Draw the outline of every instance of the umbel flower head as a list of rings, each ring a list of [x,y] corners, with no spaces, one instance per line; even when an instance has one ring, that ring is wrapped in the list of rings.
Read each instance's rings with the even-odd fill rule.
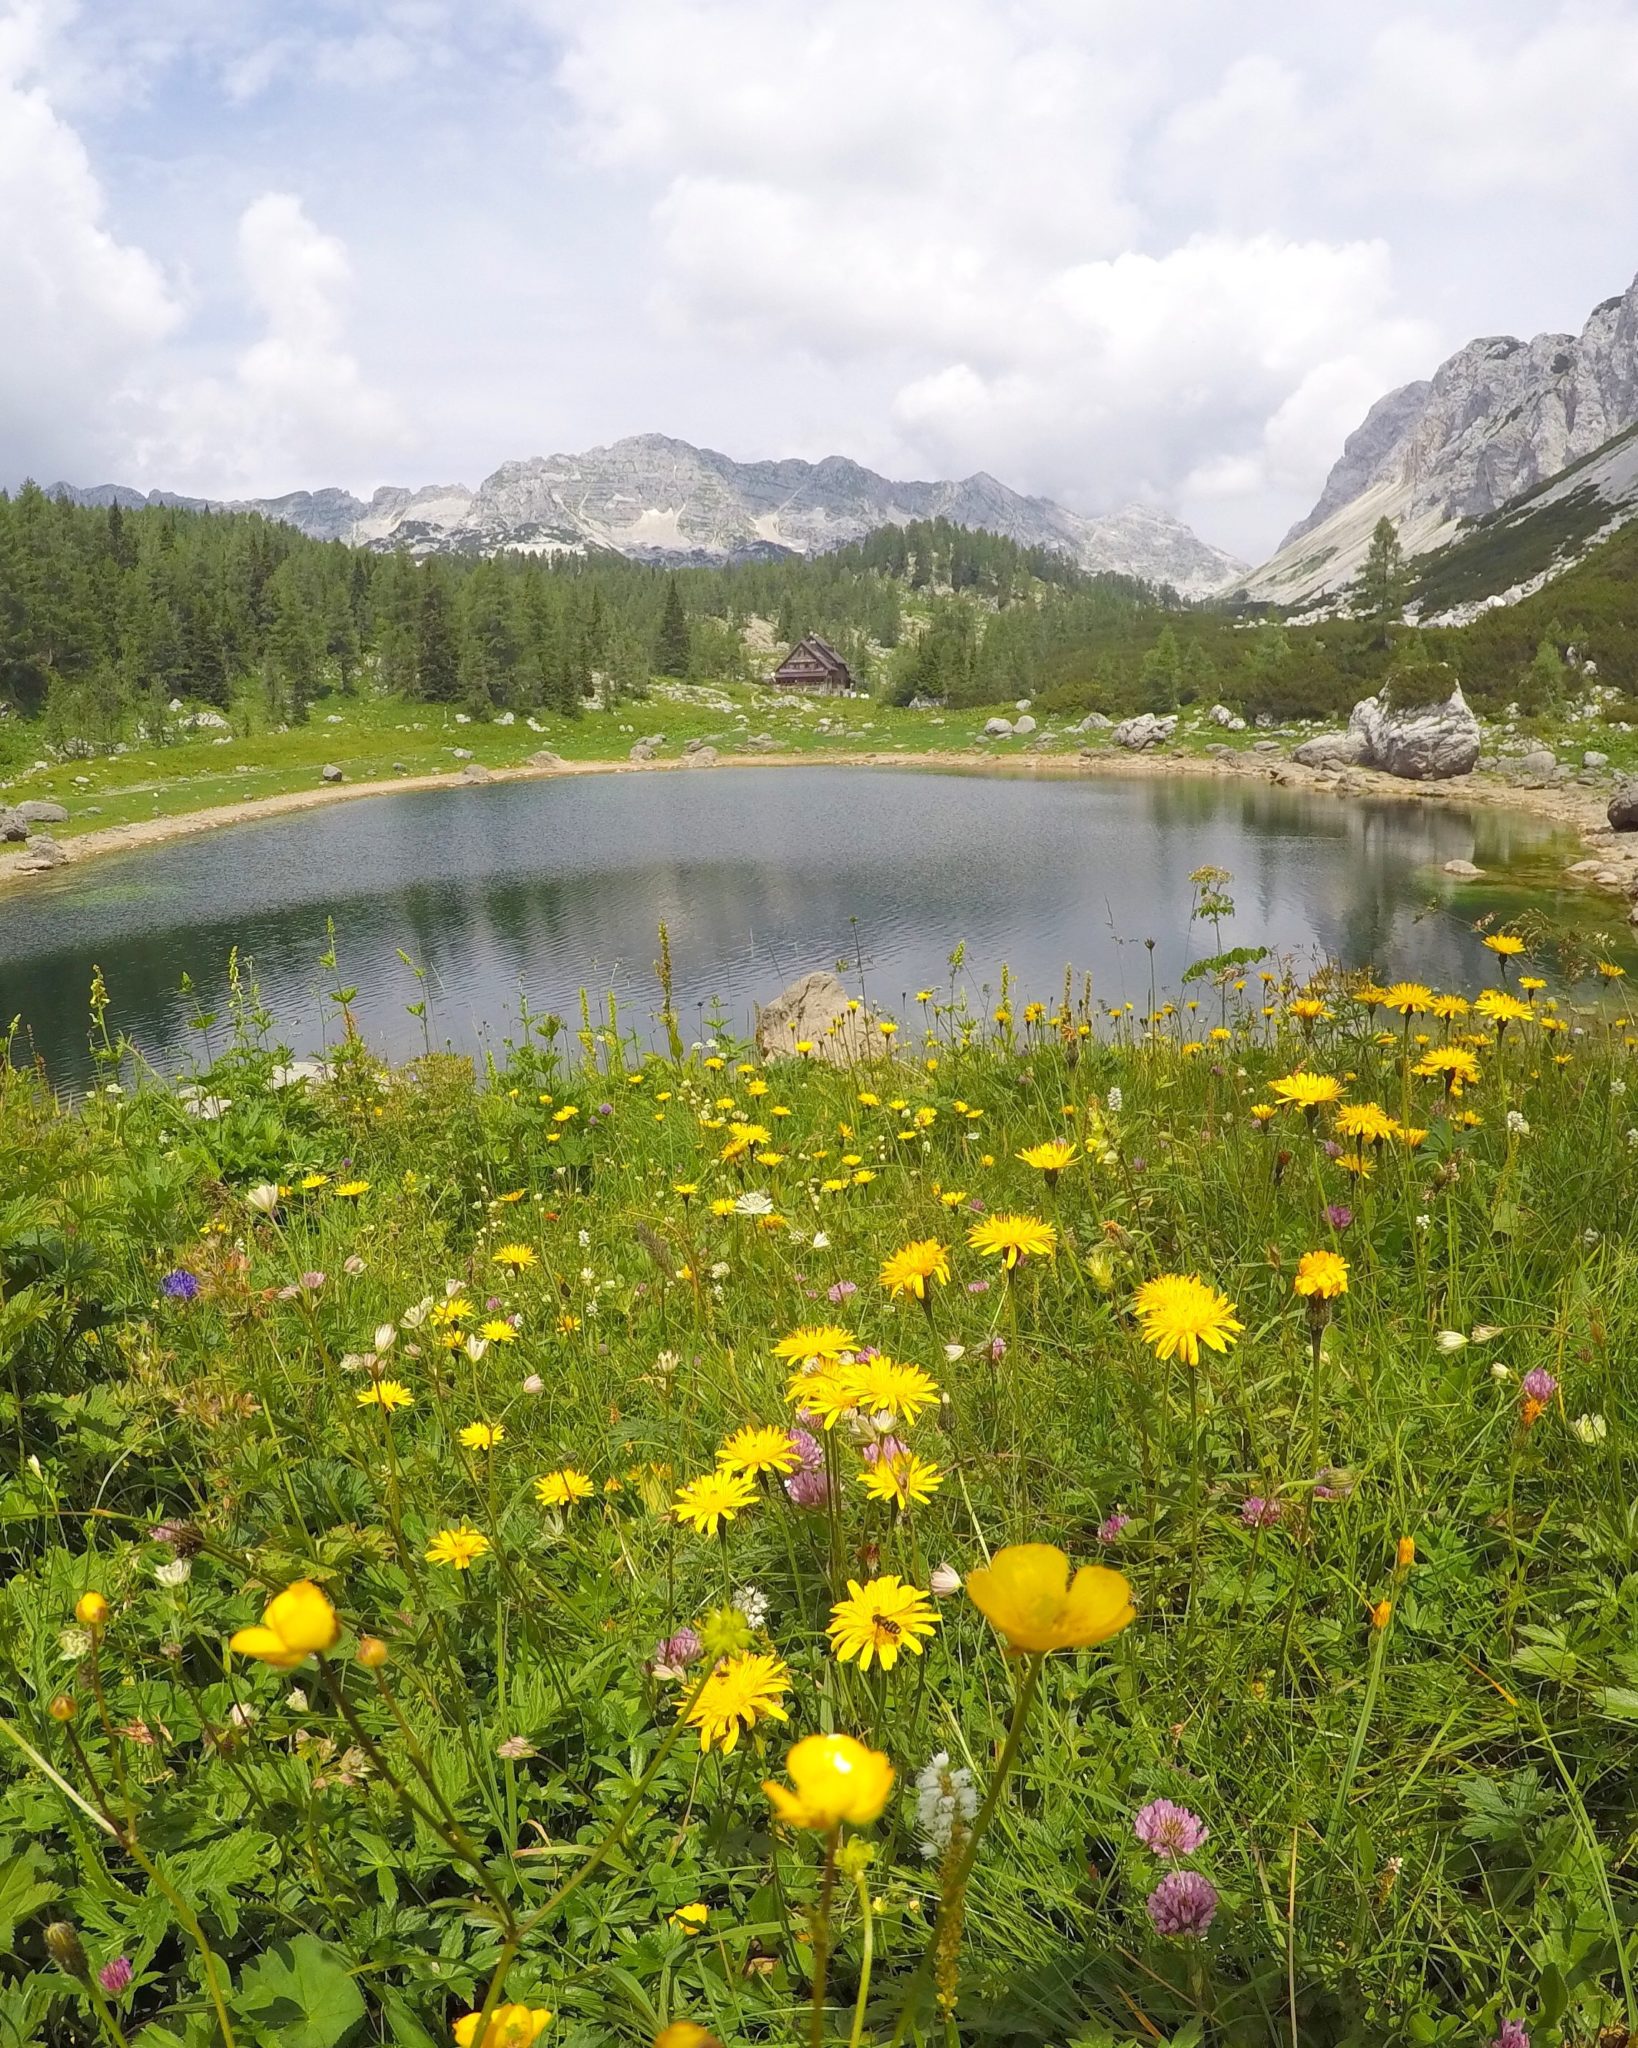
[[[790,1788],[770,1779],[762,1785],[779,1819],[798,1828],[828,1833],[843,1824],[864,1825],[878,1818],[886,1805],[895,1778],[889,1758],[845,1734],[813,1734],[793,1745],[785,1761]]]
[[[1113,1638],[1135,1618],[1130,1585],[1124,1574],[1103,1566],[1083,1566],[1070,1578],[1069,1558],[1059,1547],[1045,1544],[1010,1545],[996,1552],[989,1566],[969,1572],[966,1583],[970,1597],[1014,1653],[1037,1654],[1055,1650],[1095,1646]]]
[[[553,2016],[547,2008],[531,2008],[519,2003],[506,2003],[495,2006],[484,2025],[481,2009],[467,2014],[454,2024],[454,2038],[458,2048],[529,2048]]]
[[[1198,1365],[1201,1344],[1216,1352],[1225,1352],[1244,1326],[1234,1316],[1235,1303],[1198,1276],[1163,1274],[1139,1287],[1132,1304],[1145,1340],[1162,1361],[1180,1355],[1189,1366]]]
[[[266,1605],[260,1625],[238,1629],[230,1639],[230,1649],[282,1670],[300,1666],[310,1655],[334,1649],[342,1631],[334,1608],[323,1590],[311,1581],[304,1579],[293,1582]]]

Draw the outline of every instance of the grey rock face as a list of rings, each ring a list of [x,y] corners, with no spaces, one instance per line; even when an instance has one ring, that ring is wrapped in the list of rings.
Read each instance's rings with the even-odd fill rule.
[[[1100,712],[1094,711],[1088,713],[1079,724],[1071,730],[1080,734],[1113,730],[1114,721]]]
[[[651,763],[655,758],[655,749],[647,741],[638,741],[629,749],[629,758],[632,763],[639,765]]]
[[[1469,879],[1482,877],[1483,870],[1470,861],[1463,859],[1453,859],[1443,863],[1443,872],[1458,878]]]
[[[1599,770],[1608,766],[1609,758],[1606,753],[1596,750],[1585,750],[1582,759],[1582,764],[1585,769],[1592,770]]]
[[[28,840],[30,830],[28,822],[17,808],[0,807],[0,843],[19,843]]]
[[[707,743],[691,744],[682,757],[684,767],[712,767],[720,760],[717,748]]]
[[[987,720],[983,729],[984,736],[988,738],[1003,738],[1010,737],[1014,730],[1012,722],[1004,717],[995,716]]]
[[[1293,751],[1293,760],[1299,764],[1314,768],[1331,768],[1360,765],[1365,761],[1368,749],[1363,735],[1351,729],[1345,732],[1318,735],[1298,745]]]
[[[554,770],[562,768],[565,764],[562,757],[551,749],[541,749],[527,757],[526,765],[536,769]]]
[[[1026,714],[1016,718],[1012,729],[1014,734],[1018,736],[1026,736],[1034,733],[1037,729],[1037,721],[1030,715]]]
[[[321,780],[327,784],[334,784],[342,782],[344,778],[343,770],[337,765],[332,763],[326,763],[321,770]]]
[[[69,857],[65,849],[49,835],[39,834],[30,837],[25,858],[19,864],[19,870],[24,873],[41,872],[58,867],[66,863]]]
[[[1134,751],[1142,751],[1169,741],[1176,729],[1179,720],[1176,715],[1161,716],[1150,713],[1143,713],[1122,721],[1113,728],[1113,738],[1117,743]]]
[[[1540,747],[1527,749],[1517,762],[1518,774],[1527,781],[1539,782],[1555,778],[1559,767],[1556,755],[1550,750]]]
[[[1423,780],[1465,775],[1472,771],[1481,749],[1481,730],[1458,685],[1443,702],[1401,710],[1391,709],[1379,696],[1364,699],[1353,708],[1348,731],[1363,740],[1365,764],[1404,779]]]
[[[242,505],[316,536],[418,554],[583,553],[609,548],[639,558],[691,557],[716,559],[824,552],[888,525],[938,517],[1066,554],[1088,570],[1127,574],[1195,598],[1223,588],[1244,573],[1246,565],[1206,543],[1166,513],[1135,505],[1089,519],[1043,498],[1022,495],[982,472],[958,481],[898,482],[837,456],[814,463],[793,459],[740,463],[721,453],[658,434],[644,434],[586,451],[504,463],[474,491],[460,485],[378,489],[369,505],[341,490],[302,492]],[[52,489],[84,504],[164,502],[116,486],[87,491],[59,484]],[[169,500],[201,508],[204,500]]]
[[[872,1041],[869,1018],[865,1010],[850,1011],[847,991],[834,973],[818,970],[794,981],[772,1002],[758,1011],[755,1030],[756,1045],[765,1058],[814,1057],[832,1064],[846,1064],[879,1051],[881,1040]],[[810,1044],[812,1053],[797,1055],[798,1044]]]
[[[16,807],[18,815],[29,825],[66,823],[69,819],[69,811],[59,803],[47,800],[32,799],[20,802]]]
[[[490,770],[484,765],[475,761],[471,761],[464,765],[459,774],[460,781],[471,784],[484,784],[495,780]]]

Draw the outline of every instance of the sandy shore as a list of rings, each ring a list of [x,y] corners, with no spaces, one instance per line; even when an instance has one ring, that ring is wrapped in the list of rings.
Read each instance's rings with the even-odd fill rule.
[[[1233,755],[1137,754],[1101,749],[1084,755],[994,755],[952,750],[859,752],[837,750],[725,756],[708,768],[690,769],[683,760],[566,762],[556,767],[521,766],[487,770],[487,783],[583,776],[684,772],[703,775],[743,768],[835,766],[917,768],[1017,779],[1174,779],[1179,777],[1250,780],[1345,798],[1367,797],[1507,809],[1544,818],[1577,835],[1590,854],[1589,871],[1571,878],[1626,895],[1638,887],[1638,843],[1629,848],[1606,824],[1606,793],[1581,784],[1529,790],[1484,774],[1424,785],[1365,770],[1313,771],[1282,757],[1245,752]],[[105,854],[152,846],[247,822],[403,791],[485,786],[464,780],[460,771],[319,786],[85,832],[58,841],[70,866]],[[0,850],[0,886],[25,884],[38,878],[24,867],[30,853],[26,845]]]

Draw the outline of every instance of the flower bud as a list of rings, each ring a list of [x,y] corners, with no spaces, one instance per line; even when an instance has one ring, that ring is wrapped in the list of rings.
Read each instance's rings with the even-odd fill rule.
[[[961,1590],[963,1582],[961,1574],[947,1562],[941,1562],[931,1573],[929,1581],[930,1590],[936,1597],[945,1598],[953,1596]]]
[[[83,1981],[89,1976],[88,1960],[76,1927],[69,1921],[54,1921],[45,1928],[43,1939],[49,1955],[58,1968],[68,1975]]]
[[[1396,1566],[1401,1571],[1409,1570],[1414,1564],[1416,1559],[1415,1538],[1408,1536],[1401,1536],[1398,1540],[1396,1552]]]
[[[1435,1344],[1440,1351],[1447,1354],[1452,1354],[1466,1347],[1468,1339],[1464,1333],[1446,1328],[1435,1334]]]
[[[48,1712],[54,1721],[65,1724],[73,1719],[77,1712],[77,1703],[69,1694],[59,1694],[50,1701]]]
[[[391,1323],[383,1323],[377,1327],[374,1333],[373,1348],[378,1356],[383,1355],[390,1350],[396,1340],[397,1332],[395,1325]]]
[[[75,1608],[75,1618],[82,1626],[95,1632],[105,1624],[110,1612],[109,1603],[103,1595],[94,1591],[88,1591],[80,1597]]]
[[[375,1635],[364,1635],[359,1638],[357,1649],[358,1661],[368,1670],[375,1671],[384,1667],[388,1661],[389,1651],[385,1641]]]
[[[1371,1610],[1371,1626],[1374,1631],[1386,1630],[1392,1614],[1392,1601],[1385,1599],[1376,1604]]]

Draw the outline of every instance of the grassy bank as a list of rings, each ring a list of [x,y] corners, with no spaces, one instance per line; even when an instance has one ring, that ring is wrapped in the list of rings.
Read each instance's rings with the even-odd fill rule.
[[[74,1115],[0,1068],[0,1345],[7,1362],[0,1662],[0,2040],[438,2044],[489,2002],[489,2040],[553,2042],[782,2043],[1483,2043],[1520,2015],[1536,2048],[1634,2024],[1632,1350],[1638,1313],[1630,1025],[1524,986],[1521,960],[1497,965],[1505,1002],[1465,1011],[1409,990],[1201,983],[1148,1020],[1011,995],[991,1019],[929,990],[865,1067],[762,1063],[728,1039],[646,1054],[610,1019],[527,1029],[503,1072],[436,1055],[392,1072],[351,1039],[322,1082],[288,1086],[249,995],[202,1117],[124,1071]],[[1006,1590],[1026,1543],[1098,1568],[1071,1603]],[[834,1753],[797,1757],[797,1802],[766,1796],[796,1739],[835,1731],[871,1750],[838,1806]]]

